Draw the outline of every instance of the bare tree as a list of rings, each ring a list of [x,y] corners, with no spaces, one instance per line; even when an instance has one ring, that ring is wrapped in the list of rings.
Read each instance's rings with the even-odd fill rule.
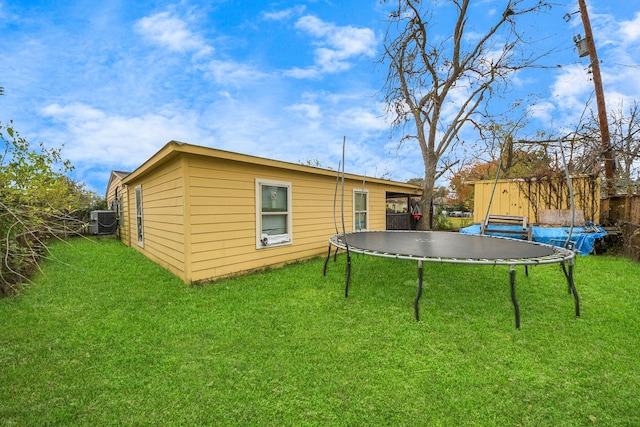
[[[424,215],[419,224],[419,229],[428,229],[431,220],[429,210],[436,181],[455,164],[450,155],[460,142],[459,134],[464,125],[473,122],[472,117],[491,97],[499,87],[505,87],[512,73],[531,64],[535,58],[521,50],[523,39],[516,28],[518,18],[548,7],[547,3],[537,0],[502,0],[497,8],[499,12],[487,17],[482,28],[468,28],[470,16],[470,0],[444,0],[429,9],[428,5],[434,3],[417,0],[388,0],[397,2],[390,15],[390,23],[385,40],[385,52],[381,61],[390,65],[384,89],[387,112],[391,117],[394,129],[403,131],[400,144],[413,139],[420,145],[425,175],[421,205]],[[444,6],[454,11],[455,16],[447,38],[431,35],[436,18],[435,13],[443,11]],[[442,17],[441,22],[446,22],[447,17]]]
[[[636,99],[628,109],[626,114],[622,102],[618,108],[610,112],[611,142],[616,162],[616,177],[620,183],[624,185],[631,183],[634,179],[634,172],[636,180],[640,179],[640,105]]]
[[[626,111],[622,102],[616,108],[609,111],[609,119],[611,146],[612,153],[615,160],[614,180],[620,185],[628,185],[640,178],[640,104],[635,99]],[[592,110],[577,133],[576,137],[579,148],[573,165],[578,172],[598,174],[602,172],[604,156],[600,142],[600,130],[598,118]]]

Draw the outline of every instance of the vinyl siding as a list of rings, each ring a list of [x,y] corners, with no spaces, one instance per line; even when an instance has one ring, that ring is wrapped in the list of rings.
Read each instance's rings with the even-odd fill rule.
[[[185,245],[184,222],[184,193],[183,188],[182,165],[179,161],[165,165],[134,185],[142,185],[143,222],[144,232],[144,246],[140,247],[137,243],[136,232],[136,211],[135,202],[128,206],[128,223],[133,225],[130,231],[131,235],[129,245],[142,252],[151,259],[173,272],[181,278],[185,279]],[[134,186],[129,184],[129,199],[135,201]]]
[[[329,237],[335,233],[334,216],[335,174],[319,169],[306,167],[181,144],[170,143],[126,181],[133,201],[133,187],[142,185],[144,237],[144,248],[139,247],[135,240],[135,206],[129,206],[129,224],[133,224],[131,245],[170,270],[187,282],[199,282],[271,267],[325,254]],[[283,245],[256,248],[256,179],[291,183],[292,243]],[[386,224],[386,192],[418,192],[415,187],[376,180],[364,183],[369,195],[369,229],[384,229]],[[362,190],[362,178],[345,180],[345,224],[348,232],[353,229],[353,189]],[[338,188],[337,213],[338,228],[342,229],[340,216],[341,188]]]
[[[120,200],[120,207],[118,229],[118,235],[123,242],[128,242],[128,231],[129,229],[127,224],[128,200],[126,187],[122,184],[122,180],[115,172],[111,175],[106,194],[107,208],[109,209],[116,198],[116,192]]]
[[[336,178],[272,167],[218,159],[192,157],[188,161],[189,189],[191,204],[191,280],[196,281],[221,277],[277,265],[324,254],[328,244],[328,238],[335,233],[334,216],[333,212]],[[256,179],[290,182],[292,186],[292,244],[256,249],[256,204],[255,185]],[[386,191],[390,188],[379,184],[364,184],[370,198],[369,207],[370,229],[384,229],[386,222]],[[362,182],[358,180],[347,180],[345,184],[345,224],[348,230],[353,230],[352,197],[353,189],[362,189]],[[339,200],[337,218],[341,230]]]

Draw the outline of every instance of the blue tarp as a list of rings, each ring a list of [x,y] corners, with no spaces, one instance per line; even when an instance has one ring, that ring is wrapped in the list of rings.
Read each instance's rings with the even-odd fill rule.
[[[607,235],[606,231],[597,225],[590,225],[587,227],[574,227],[572,231],[571,240],[573,247],[582,255],[587,255],[593,252],[594,245],[596,240]],[[564,246],[570,230],[570,227],[547,227],[533,226],[533,230],[532,237],[533,241],[558,246]],[[499,229],[508,230],[517,230],[522,228],[518,226],[495,224],[491,224],[491,230],[490,235],[514,238],[514,234],[504,233],[499,233]],[[476,224],[459,230],[464,234],[480,234],[480,225]]]

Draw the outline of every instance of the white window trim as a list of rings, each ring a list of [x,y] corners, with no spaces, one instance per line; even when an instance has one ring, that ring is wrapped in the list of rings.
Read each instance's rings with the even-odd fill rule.
[[[353,212],[353,231],[369,230],[369,221],[370,217],[369,212],[369,191],[360,189],[353,189],[353,196],[352,200]],[[356,197],[360,194],[366,194],[366,206],[364,211],[366,215],[365,228],[358,230],[356,228],[357,221],[356,214],[357,214],[356,207]]]
[[[255,183],[256,207],[256,249],[262,249],[287,245],[291,245],[293,243],[292,220],[292,186],[291,182],[287,182],[256,178]],[[271,236],[262,235],[262,185],[278,186],[287,188],[287,227],[288,233],[279,235]]]
[[[144,231],[143,208],[143,202],[142,185],[137,185],[134,190],[136,215],[136,222],[135,220],[136,228],[136,235],[137,243],[139,246],[144,248]],[[140,223],[140,235],[138,232],[138,220]],[[139,197],[137,196],[139,192]]]

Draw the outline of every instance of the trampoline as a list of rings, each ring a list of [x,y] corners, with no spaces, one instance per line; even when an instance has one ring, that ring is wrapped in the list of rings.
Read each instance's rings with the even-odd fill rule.
[[[414,304],[415,320],[420,321],[419,304],[423,288],[423,262],[490,265],[509,265],[509,277],[511,296],[514,309],[516,329],[520,329],[520,314],[515,288],[516,266],[525,266],[528,275],[528,265],[560,264],[568,284],[568,292],[573,296],[575,303],[575,315],[580,317],[580,300],[574,284],[573,271],[575,253],[565,248],[539,243],[495,236],[462,234],[449,232],[419,231],[360,231],[343,234],[336,234],[329,239],[329,248],[324,267],[325,276],[333,247],[347,251],[347,259],[345,289],[345,297],[348,296],[351,271],[351,253],[391,258],[413,260],[418,262],[418,286]]]

